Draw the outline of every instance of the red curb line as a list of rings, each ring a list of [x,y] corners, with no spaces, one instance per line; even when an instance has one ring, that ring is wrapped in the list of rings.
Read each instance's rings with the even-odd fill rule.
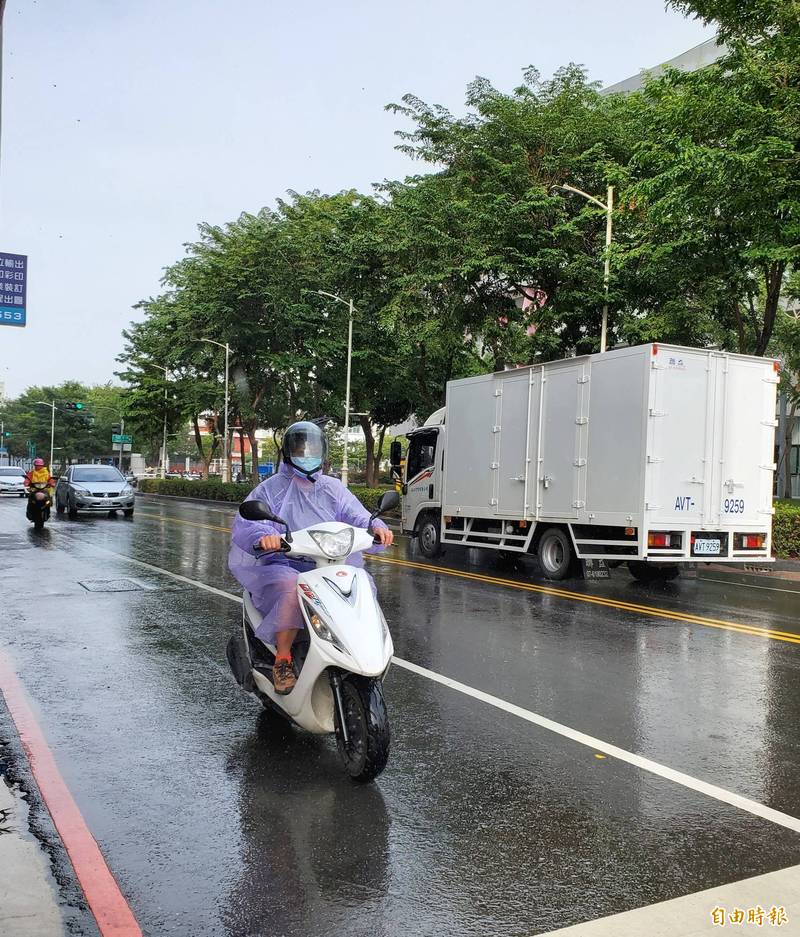
[[[60,773],[51,750],[28,702],[26,692],[6,655],[0,652],[0,687],[26,753],[38,788],[71,861],[88,904],[103,937],[142,937],[142,932],[132,912]]]

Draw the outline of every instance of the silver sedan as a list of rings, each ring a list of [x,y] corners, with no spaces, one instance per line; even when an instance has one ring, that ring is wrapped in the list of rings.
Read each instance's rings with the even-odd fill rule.
[[[121,509],[126,517],[134,516],[134,490],[115,466],[90,464],[70,466],[57,482],[55,500],[57,513],[62,514],[66,511],[70,518],[76,518],[79,512],[112,514]]]
[[[21,468],[10,466],[2,466],[0,469],[0,494],[12,494],[21,497],[25,497],[26,493],[25,482],[25,473]]]

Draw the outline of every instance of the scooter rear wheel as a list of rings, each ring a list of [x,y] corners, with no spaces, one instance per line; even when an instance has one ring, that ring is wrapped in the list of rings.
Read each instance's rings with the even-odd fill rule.
[[[341,691],[348,741],[345,742],[338,710],[335,710],[335,720],[337,747],[347,772],[354,781],[369,782],[378,776],[386,767],[390,746],[390,727],[380,679],[348,675],[342,682]]]

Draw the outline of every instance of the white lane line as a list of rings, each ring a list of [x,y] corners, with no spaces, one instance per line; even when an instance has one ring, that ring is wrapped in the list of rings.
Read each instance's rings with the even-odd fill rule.
[[[779,592],[786,594],[796,595],[800,594],[800,589],[784,589],[772,586],[766,586],[742,582],[737,582],[730,580],[722,580],[704,576],[700,576],[697,581],[704,582],[711,582],[739,588],[756,589]]]
[[[623,749],[519,706],[403,659],[394,657],[392,662],[399,667],[554,733],[654,775],[788,829],[800,834],[800,819],[776,810],[758,802]],[[91,549],[104,551],[121,559],[241,604],[242,597],[104,547],[86,544]]]

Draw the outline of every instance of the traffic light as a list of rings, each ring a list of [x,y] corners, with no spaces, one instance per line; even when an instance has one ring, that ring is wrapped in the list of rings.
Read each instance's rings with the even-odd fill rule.
[[[3,438],[11,438],[12,434],[11,431],[4,431],[3,434]]]
[[[113,423],[111,426],[111,432],[116,435],[121,433],[121,424],[119,423]]]
[[[69,402],[64,405],[65,410],[82,411],[84,408],[84,404],[81,402]]]

